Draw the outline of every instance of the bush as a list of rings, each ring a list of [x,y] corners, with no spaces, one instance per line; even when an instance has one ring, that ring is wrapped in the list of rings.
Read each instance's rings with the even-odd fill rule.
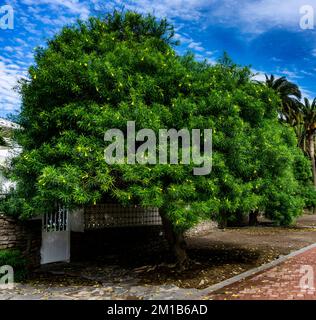
[[[5,250],[0,250],[0,266],[8,265],[12,266],[12,267],[14,271],[14,281],[19,282],[25,279],[27,275],[26,265],[26,261],[19,250],[7,249]]]
[[[294,174],[295,172],[296,179],[300,182],[300,186],[299,190],[298,190],[305,203],[305,208],[310,210],[316,208],[316,191],[314,186],[312,182],[312,172],[310,163],[310,159],[305,156],[301,156],[296,158],[294,169],[295,169]]]
[[[301,194],[304,196],[305,202],[305,208],[310,210],[316,208],[316,194],[315,189],[313,185],[306,185],[308,186],[303,186],[301,190]]]

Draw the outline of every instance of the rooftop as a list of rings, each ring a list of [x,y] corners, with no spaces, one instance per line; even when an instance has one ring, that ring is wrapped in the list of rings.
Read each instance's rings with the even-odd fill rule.
[[[0,127],[4,128],[13,129],[17,129],[21,127],[17,124],[8,120],[1,118],[0,119]]]

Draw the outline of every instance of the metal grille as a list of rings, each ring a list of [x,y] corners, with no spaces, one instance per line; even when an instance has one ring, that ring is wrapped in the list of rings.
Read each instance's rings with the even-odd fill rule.
[[[60,231],[68,231],[68,209],[62,206],[58,206],[53,212],[51,212],[44,214],[43,219],[43,231],[47,232]]]
[[[158,208],[147,208],[136,206],[124,207],[117,204],[97,204],[99,205],[89,206],[85,208],[85,213],[84,217],[85,221],[85,229],[97,229],[113,227],[138,226],[161,225],[161,219]]]

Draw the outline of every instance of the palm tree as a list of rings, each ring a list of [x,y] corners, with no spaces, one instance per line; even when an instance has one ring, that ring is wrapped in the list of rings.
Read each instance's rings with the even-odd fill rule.
[[[316,122],[316,98],[311,102],[305,97],[303,103],[300,103],[300,122],[297,126],[301,128],[300,129],[302,135],[300,141],[300,145],[306,153],[308,153],[312,161],[313,177],[315,188],[316,186],[316,169],[315,148],[315,144]]]
[[[301,91],[297,85],[287,80],[285,77],[275,78],[274,75],[269,76],[265,74],[265,85],[270,88],[276,91],[280,98],[282,102],[282,109],[280,110],[282,119],[291,124],[291,125],[295,125],[295,118],[294,114],[299,111],[298,108],[299,105],[297,101],[301,99]]]
[[[310,158],[312,163],[313,177],[314,184],[316,188],[316,185],[315,140],[316,126],[316,97],[311,103],[306,97],[302,102],[298,101],[301,99],[301,91],[297,85],[289,81],[285,77],[275,78],[272,74],[271,76],[265,75],[265,85],[270,88],[276,91],[280,98],[282,103],[282,107],[280,111],[281,118],[294,127],[298,140],[298,144]]]

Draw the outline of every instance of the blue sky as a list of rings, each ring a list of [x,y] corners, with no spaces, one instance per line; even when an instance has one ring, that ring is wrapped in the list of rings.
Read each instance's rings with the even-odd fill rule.
[[[0,0],[0,7],[7,4],[12,6],[14,10],[14,30],[0,29],[0,116],[4,117],[10,113],[18,113],[20,106],[20,98],[13,88],[16,84],[17,79],[27,76],[27,69],[33,62],[33,51],[35,47],[41,45],[64,25],[73,23],[77,18],[85,19],[90,15],[94,15],[121,8],[130,9],[145,13],[150,12],[159,17],[166,17],[175,25],[177,38],[181,43],[178,52],[182,53],[188,50],[193,51],[198,59],[208,59],[211,63],[216,61],[226,50],[237,64],[251,65],[254,72],[258,73],[257,78],[263,79],[263,73],[272,73],[278,76],[287,76],[288,79],[297,83],[308,98],[316,96],[315,76],[316,72],[316,29],[310,30],[304,30],[300,28],[301,15],[299,11],[302,5],[309,5],[313,7],[316,15],[316,0],[161,0],[157,1],[143,0],[134,1],[102,0],[83,1],[75,0]]]

